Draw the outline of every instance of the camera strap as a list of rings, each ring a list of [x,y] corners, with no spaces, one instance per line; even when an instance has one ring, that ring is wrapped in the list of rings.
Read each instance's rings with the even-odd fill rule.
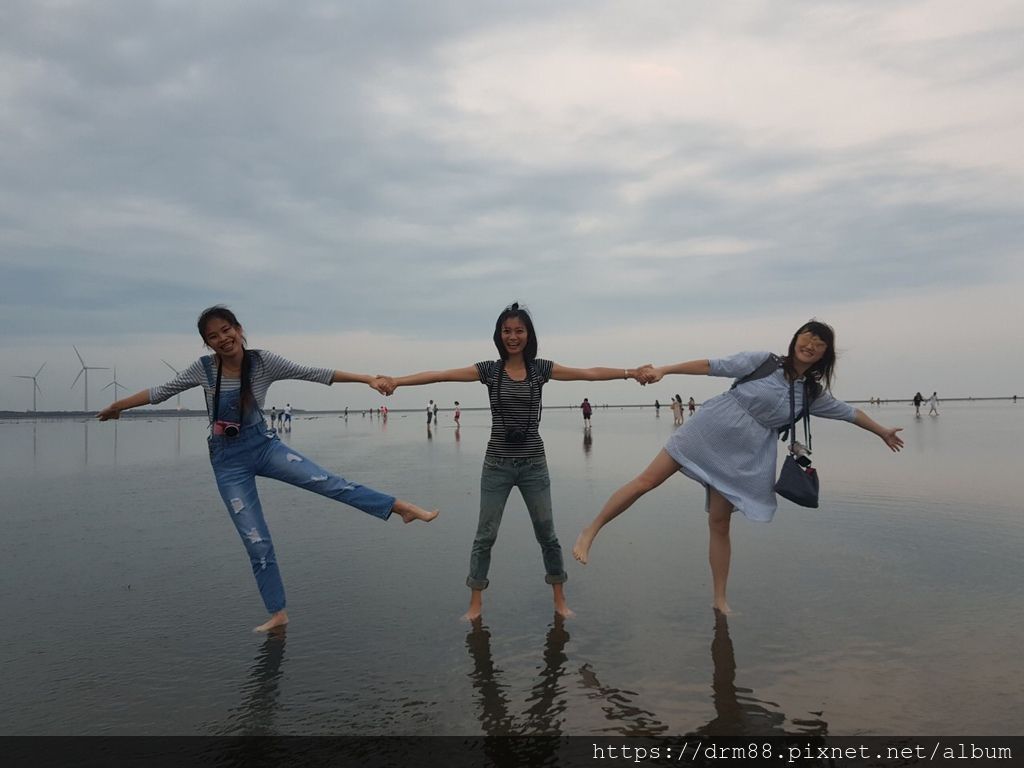
[[[218,421],[219,409],[219,400],[221,388],[222,370],[222,365],[219,357],[217,360],[217,370],[212,410],[212,422],[215,423]]]
[[[239,424],[243,423],[243,399],[245,382],[248,365],[250,359],[248,350],[243,350],[243,360],[240,372],[239,393]],[[219,399],[221,390],[222,370],[222,361],[217,357],[217,370],[213,401],[212,414],[212,423],[218,422],[219,408]]]

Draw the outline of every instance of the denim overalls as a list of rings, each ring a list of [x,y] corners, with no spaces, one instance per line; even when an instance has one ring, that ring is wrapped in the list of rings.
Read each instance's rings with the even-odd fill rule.
[[[277,479],[342,502],[381,519],[388,519],[396,498],[347,480],[322,468],[282,442],[274,430],[266,428],[262,411],[258,407],[247,409],[244,424],[239,417],[240,389],[231,391],[221,391],[218,415],[221,420],[243,424],[237,437],[211,434],[208,440],[211,463],[219,491],[249,556],[260,593],[268,612],[275,613],[286,608],[285,592],[268,527],[265,521],[255,483],[255,476]],[[212,391],[216,374],[211,363],[203,360]]]

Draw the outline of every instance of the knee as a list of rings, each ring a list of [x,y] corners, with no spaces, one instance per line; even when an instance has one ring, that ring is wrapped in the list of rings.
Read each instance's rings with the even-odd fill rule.
[[[709,517],[709,530],[712,536],[729,537],[731,518],[727,515],[718,517],[713,515]]]
[[[252,527],[253,528],[239,530],[243,543],[250,558],[255,563],[262,560],[265,561],[273,558],[273,545],[270,537],[260,532],[258,528]]]
[[[497,536],[497,528],[490,526],[479,528],[475,536],[473,545],[475,549],[485,549],[489,550],[495,543]]]

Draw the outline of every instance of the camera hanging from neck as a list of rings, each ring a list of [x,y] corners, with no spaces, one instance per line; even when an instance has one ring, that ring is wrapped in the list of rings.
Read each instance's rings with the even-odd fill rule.
[[[535,381],[535,367],[529,360],[525,364],[527,374],[526,379],[529,389],[529,404],[525,422],[521,424],[515,424],[510,428],[506,422],[504,409],[501,398],[502,377],[505,372],[505,361],[501,359],[497,377],[496,399],[499,419],[507,442],[515,444],[526,442],[531,424],[533,413],[535,393],[537,397],[538,410],[537,424],[539,424],[543,407],[539,395],[539,387]]]

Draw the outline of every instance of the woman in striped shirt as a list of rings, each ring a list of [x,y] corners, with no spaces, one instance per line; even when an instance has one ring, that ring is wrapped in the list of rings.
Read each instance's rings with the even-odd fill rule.
[[[495,542],[507,499],[513,487],[518,487],[529,512],[537,541],[541,546],[546,582],[552,585],[555,611],[564,618],[573,615],[566,603],[563,584],[566,580],[562,551],[554,530],[549,477],[543,443],[538,430],[542,410],[541,389],[549,381],[599,381],[636,378],[637,369],[595,367],[583,369],[566,367],[548,360],[537,358],[538,340],[529,312],[514,302],[497,317],[493,338],[500,360],[482,362],[462,368],[423,372],[397,378],[387,378],[386,390],[390,393],[400,386],[411,386],[442,382],[480,382],[488,386],[492,426],[482,469],[480,515],[471,555],[467,585],[472,591],[469,609],[463,618],[472,622],[482,615],[482,594],[489,584],[488,575],[492,548]]]
[[[203,357],[166,384],[142,391],[106,406],[97,416],[98,420],[118,419],[122,411],[143,405],[160,403],[183,391],[198,386],[204,389],[211,426],[209,451],[216,482],[227,509],[247,551],[260,593],[270,617],[254,631],[263,632],[287,624],[285,591],[255,483],[255,476],[271,477],[353,506],[375,517],[387,520],[394,511],[406,522],[432,520],[437,513],[352,482],[327,471],[283,443],[273,429],[267,430],[262,409],[270,383],[284,379],[296,379],[323,383],[365,383],[383,393],[382,381],[378,377],[299,365],[266,350],[246,350],[244,332],[234,313],[220,304],[201,313],[197,325],[201,337],[214,354]]]

